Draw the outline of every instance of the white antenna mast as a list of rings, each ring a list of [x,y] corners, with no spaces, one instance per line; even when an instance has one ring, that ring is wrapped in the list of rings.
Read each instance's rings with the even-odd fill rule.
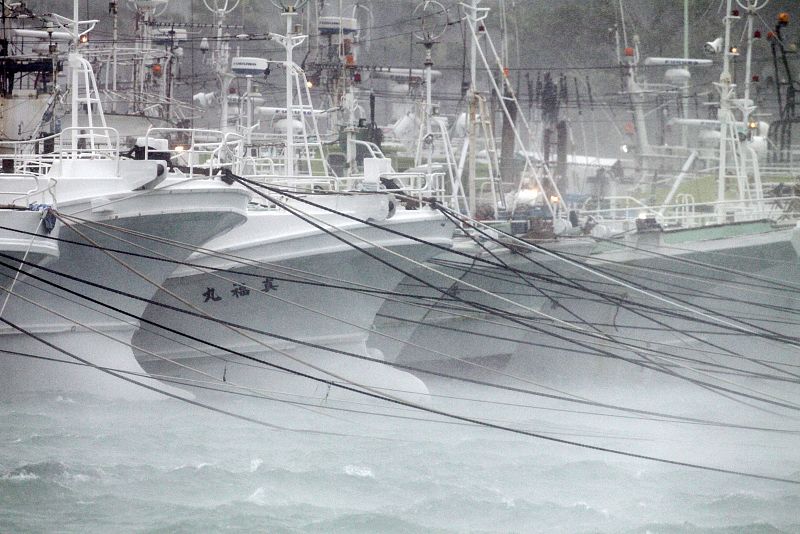
[[[238,7],[240,0],[235,0],[231,6],[229,0],[213,0],[213,7],[208,0],[202,0],[205,6],[214,16],[214,25],[216,29],[215,43],[210,57],[211,65],[217,69],[218,73],[223,73],[227,71],[229,56],[229,45],[223,34],[224,23],[227,16]]]
[[[758,11],[764,7],[771,0],[745,0],[745,3],[741,0],[737,0],[737,4],[747,12],[747,25],[746,29],[747,35],[747,45],[745,71],[745,84],[743,97],[747,105],[749,103],[752,83],[752,52],[754,41],[757,38],[753,28],[753,21]],[[747,111],[742,119],[746,124],[749,123],[749,114]]]
[[[71,20],[56,14],[52,14],[48,16],[59,27],[70,34],[72,45],[72,50],[69,55],[69,63],[71,71],[71,85],[70,89],[71,103],[71,144],[73,157],[77,157],[79,133],[79,113],[81,108],[80,103],[86,103],[89,116],[89,126],[92,126],[93,103],[97,105],[96,109],[99,110],[101,121],[104,121],[96,88],[91,70],[91,65],[79,54],[79,47],[88,42],[88,35],[95,27],[97,20],[79,21],[79,5],[78,0],[73,0],[73,19]],[[80,93],[80,74],[84,74],[86,95],[82,97]],[[81,32],[82,25],[88,27]],[[90,131],[89,136],[94,135]]]
[[[427,162],[428,172],[432,172],[433,153],[434,149],[432,119],[433,115],[432,94],[432,49],[446,30],[448,25],[447,10],[442,4],[435,0],[426,0],[415,8],[412,18],[420,18],[420,30],[414,32],[414,36],[421,41],[426,50],[425,69],[426,102],[425,109],[425,142],[428,146]]]
[[[145,106],[145,62],[145,58],[149,55],[152,48],[152,40],[151,25],[156,17],[162,14],[166,10],[169,0],[128,0],[128,7],[136,11],[138,36],[136,44],[137,51],[141,47],[140,52],[134,60],[134,109],[140,113]]]
[[[295,35],[293,27],[293,18],[306,4],[309,0],[272,0],[273,5],[283,10],[282,15],[286,20],[286,35],[281,35],[270,33],[269,36],[284,47],[286,51],[286,62],[285,66],[286,74],[286,141],[285,168],[287,176],[294,176],[294,130],[293,87],[295,71],[295,66],[293,60],[293,49],[301,44],[306,40],[306,35]]]
[[[220,126],[223,131],[228,128],[228,87],[234,78],[229,71],[229,44],[223,33],[225,18],[239,6],[239,0],[235,0],[231,6],[229,0],[213,0],[213,5],[209,4],[209,0],[203,0],[204,5],[213,14],[214,20],[213,24],[216,30],[215,42],[208,59],[210,66],[214,68],[220,81],[220,95],[222,103],[222,111],[220,119]],[[210,49],[207,39],[203,38],[200,45],[201,49],[204,53]]]
[[[467,164],[468,168],[467,187],[467,199],[469,214],[472,215],[476,213],[477,204],[476,183],[476,156],[478,99],[477,82],[477,41],[473,38],[470,42],[470,85],[468,91],[469,107],[467,117]],[[481,0],[471,0],[471,5],[469,9],[465,9],[466,16],[470,18],[474,26],[485,16],[486,8],[479,9],[478,5]],[[461,178],[461,166],[458,177]],[[480,120],[488,120],[485,116]],[[495,204],[495,217],[496,215],[496,202]]]
[[[493,89],[498,96],[501,108],[505,116],[513,126],[513,122],[506,100],[510,99],[518,106],[515,93],[508,78],[508,69],[503,64],[485,26],[478,27],[478,23],[486,18],[488,8],[477,8],[477,16],[465,17],[474,42],[478,41],[479,35],[486,35],[486,43],[496,68],[501,69],[503,74],[499,82],[492,77],[488,78]],[[553,196],[551,200],[546,193],[543,199],[550,214],[555,219],[558,214],[554,204],[561,202],[561,194],[546,164],[543,169],[547,184],[551,189]],[[547,191],[544,185],[528,151],[523,151],[526,168],[530,170],[541,192]],[[492,68],[487,57],[480,45],[476,47],[482,63],[488,72],[492,72]],[[515,125],[512,129],[516,143],[525,146],[518,130]],[[531,128],[524,114],[519,114],[520,119],[525,130],[530,132]],[[462,3],[465,10],[470,10],[473,8]],[[506,89],[509,96],[504,96],[504,89]]]
[[[720,94],[720,101],[718,115],[720,123],[720,134],[718,180],[718,201],[723,202],[725,198],[727,166],[727,150],[731,134],[736,135],[735,131],[731,132],[734,120],[731,108],[731,101],[734,95],[734,87],[732,83],[730,68],[730,59],[732,55],[730,48],[731,21],[739,18],[732,15],[732,0],[726,0],[726,9],[723,21],[725,27],[723,57],[723,68],[719,82],[715,84]],[[719,222],[724,222],[724,210],[720,207]]]
[[[371,30],[375,23],[374,15],[371,8],[366,5],[363,5],[360,0],[359,0],[353,5],[352,14],[352,18],[358,19],[358,11],[363,10],[367,15],[367,23],[364,32],[363,39],[363,50],[368,51],[370,47],[371,35]]]

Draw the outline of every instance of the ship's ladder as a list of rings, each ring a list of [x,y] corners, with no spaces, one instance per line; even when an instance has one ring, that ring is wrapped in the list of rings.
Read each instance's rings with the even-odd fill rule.
[[[448,195],[450,199],[450,203],[462,213],[468,214],[469,210],[465,192],[459,177],[451,139],[448,131],[446,119],[435,114],[427,118],[430,127],[420,127],[416,145],[415,160],[415,167],[423,167],[427,163],[423,162],[423,147],[428,151],[428,158],[432,161],[435,147],[440,147],[440,152],[435,154],[444,160],[436,163],[437,167],[441,165],[444,169],[446,177],[450,184]]]
[[[497,215],[496,210],[498,206],[506,209],[505,198],[502,192],[502,188],[501,175],[498,151],[495,137],[487,108],[486,100],[482,95],[477,95],[478,111],[476,119],[478,125],[480,126],[486,149],[488,164],[488,178],[491,189],[491,193],[494,203],[495,216]]]
[[[325,158],[323,147],[307,79],[304,72],[297,66],[293,65],[293,76],[295,84],[295,93],[298,99],[297,105],[293,107],[296,113],[299,113],[299,121],[302,125],[301,138],[295,145],[297,151],[298,147],[302,152],[301,157],[304,163],[304,173],[298,170],[298,174],[306,175],[310,177],[315,175],[315,169],[317,175],[331,176],[332,172]],[[291,119],[287,125],[291,128]],[[303,95],[305,96],[305,105]]]
[[[88,60],[78,54],[74,53],[69,56],[70,67],[75,70],[74,84],[71,90],[75,92],[72,100],[73,104],[72,114],[78,116],[77,120],[73,119],[73,124],[77,124],[80,130],[72,132],[73,150],[79,150],[94,153],[101,151],[114,150],[111,135],[112,130],[108,128],[103,111],[100,95],[92,67]],[[81,121],[80,114],[84,114],[85,122]]]

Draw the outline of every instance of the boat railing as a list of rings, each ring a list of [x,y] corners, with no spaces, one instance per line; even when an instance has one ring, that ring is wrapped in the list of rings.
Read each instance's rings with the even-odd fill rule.
[[[446,172],[398,172],[392,171],[380,173],[381,183],[386,190],[400,192],[404,195],[412,197],[418,201],[434,198],[438,201],[452,207],[453,203],[448,195],[446,187]],[[361,140],[352,140],[353,145],[363,147],[367,152],[366,158],[388,159],[379,146],[372,142]],[[340,178],[340,182],[347,190],[354,190],[363,188],[364,176],[360,175]]]
[[[58,135],[58,149],[60,159],[106,159],[119,160],[119,149],[120,143],[118,131],[114,128],[106,126],[93,126],[89,127],[72,127],[64,128]]]
[[[305,176],[305,175],[289,177],[289,176],[264,173],[254,172],[241,174],[242,177],[255,182],[260,183],[278,188],[284,189],[288,192],[299,193],[326,192],[335,191],[339,189],[339,181],[337,178],[328,176]]]
[[[609,196],[604,198],[600,201],[603,205],[608,204],[608,208],[593,207],[592,203],[598,204],[597,198],[589,198],[583,204],[580,211],[584,215],[591,216],[596,219],[621,219],[625,220],[634,219],[641,216],[642,213],[649,214],[654,214],[658,212],[658,208],[648,206],[636,198],[629,196]]]
[[[771,197],[765,198],[759,202],[763,207],[764,218],[773,221],[779,222],[800,221],[800,197],[796,196],[783,196],[781,197]]]
[[[3,173],[32,174],[43,175],[48,173],[58,156],[55,150],[57,134],[32,140],[14,141],[6,141],[0,142],[0,152],[2,152]]]
[[[316,136],[294,135],[294,142],[295,174],[305,176],[324,176],[329,174],[329,167],[324,158],[322,147]],[[248,149],[257,153],[256,158],[267,158],[271,160],[270,169],[274,175],[285,174],[287,166],[286,157],[286,135],[271,133],[253,133],[248,136]]]
[[[761,176],[772,179],[781,179],[787,182],[793,182],[800,173],[800,152],[795,152],[793,157],[789,157],[786,161],[776,161],[760,167]]]
[[[71,160],[93,160],[102,159],[119,163],[119,134],[114,128],[99,126],[93,127],[74,127],[66,128],[58,133],[29,140],[0,142],[0,151],[2,155],[4,172],[44,175],[49,173],[55,164]]]
[[[446,181],[446,172],[440,172],[428,173],[420,172],[395,172],[381,174],[382,181],[387,191],[396,191],[420,201],[433,198],[449,206],[451,206],[445,185]]]
[[[654,219],[664,228],[690,228],[716,224],[746,222],[764,220],[780,223],[800,220],[800,197],[794,196],[774,197],[755,200],[741,199],[707,202],[695,202],[691,195],[679,195],[675,204],[656,206],[648,206],[634,198],[618,197],[611,199],[621,202],[624,198],[626,203],[605,209],[587,210],[581,211],[581,216],[590,217],[604,224],[622,226],[622,230],[633,230],[636,219]]]
[[[31,160],[52,161],[57,158],[64,159],[114,159],[119,157],[119,134],[116,129],[104,126],[94,126],[90,127],[68,127],[58,133],[32,139],[17,141],[0,141],[0,151],[13,154],[14,158]]]
[[[259,145],[255,146],[247,146],[247,155],[242,158],[242,174],[261,175],[268,181],[273,177],[280,179],[286,178],[286,163],[285,156],[282,152],[283,145]],[[318,180],[336,182],[337,178],[328,172],[328,168],[323,159],[315,154],[313,157],[301,159],[295,169],[295,176],[290,179],[305,180]]]
[[[266,156],[248,154],[243,159],[241,172],[246,175],[263,176],[273,176],[277,174],[279,166],[275,162],[274,158]]]
[[[385,154],[382,151],[379,146],[374,143],[368,141],[360,140],[353,140],[354,146],[361,146],[365,148],[369,154],[368,157],[375,158],[386,158]]]
[[[165,150],[160,150],[157,146],[166,140],[168,144],[168,152],[171,164],[177,167],[179,171],[191,177],[208,176],[210,172],[224,168],[236,172],[241,162],[243,151],[243,137],[237,133],[206,129],[191,129],[152,127],[148,129],[144,141],[144,159],[156,158],[163,159]]]
[[[320,172],[299,173],[293,176],[286,176],[285,171],[285,159],[282,155],[272,152],[269,146],[255,145],[249,145],[245,147],[246,154],[241,158],[237,174],[253,181],[287,189],[296,192],[329,191],[340,190],[340,179],[334,175],[325,172],[325,168],[322,164],[316,169],[311,169]]]
[[[4,182],[8,185],[0,185],[0,203],[17,207],[27,207],[33,204],[55,204],[55,196],[54,191],[57,180],[53,177],[43,176],[37,173],[20,171],[12,174],[0,173],[0,184]],[[24,189],[25,184],[32,182],[33,187]]]

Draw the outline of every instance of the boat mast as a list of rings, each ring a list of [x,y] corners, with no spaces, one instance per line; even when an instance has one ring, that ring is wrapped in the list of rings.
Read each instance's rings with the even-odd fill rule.
[[[446,30],[448,25],[447,11],[441,3],[435,0],[426,0],[418,4],[413,13],[414,19],[419,19],[421,27],[419,31],[413,33],[413,36],[421,42],[425,49],[424,71],[426,95],[425,106],[425,116],[423,145],[427,145],[427,173],[431,174],[433,170],[434,143],[433,122],[434,110],[432,102],[432,69],[433,65],[432,52],[434,46]],[[415,161],[417,165],[421,149],[418,145]],[[442,124],[437,124],[441,133],[443,129]],[[445,147],[446,151],[451,149]],[[448,155],[448,166],[450,158]]]
[[[684,60],[688,60],[689,56],[689,0],[684,0],[684,12],[683,10],[684,22],[683,49],[683,56]],[[682,91],[682,113],[683,119],[688,119],[689,80],[688,78],[684,80]],[[687,126],[685,123],[681,128],[681,135],[682,147],[688,147],[687,130]]]
[[[286,152],[286,172],[288,176],[294,176],[294,123],[293,100],[293,45],[291,37],[293,32],[292,21],[295,11],[287,8],[283,14],[286,21],[286,66],[285,70],[286,78],[286,105],[287,109]]]
[[[756,37],[754,30],[754,19],[758,11],[766,5],[769,1],[750,0],[746,0],[746,5],[742,5],[741,1],[737,0],[738,4],[747,11],[747,27],[746,31],[748,36],[747,43],[745,74],[744,101],[745,106],[743,122],[749,126],[750,121],[749,119],[750,113],[754,106],[750,104],[751,97],[750,96],[753,79],[752,72],[752,53],[754,41]]]
[[[476,121],[477,117],[478,98],[477,91],[477,43],[475,39],[472,39],[470,49],[470,83],[469,94],[468,133],[469,137],[468,144],[468,200],[469,214],[473,216],[476,212],[476,156],[477,152],[475,146],[477,134],[477,125]],[[471,10],[468,10],[467,16],[477,18],[478,11],[477,6],[481,0],[471,0]],[[478,23],[473,18],[473,25]],[[485,121],[485,116],[481,118]],[[495,211],[496,213],[496,201],[495,204]]]
[[[77,62],[70,61],[71,71],[71,125],[72,129],[71,144],[73,158],[77,157],[78,139],[77,129],[79,124],[78,116],[79,112],[79,98],[78,94],[79,84],[79,75],[77,66]],[[77,54],[79,45],[80,35],[78,24],[79,18],[79,0],[73,0],[73,23],[72,27],[73,47],[73,53]]]
[[[110,68],[105,68],[104,86],[107,91],[109,87],[109,76],[111,79],[111,89],[114,95],[110,100],[109,105],[109,110],[113,113],[116,109],[117,72],[117,61],[118,57],[117,53],[118,41],[118,0],[111,0],[109,3],[109,13],[112,17],[112,45],[110,53]]]
[[[730,47],[731,21],[736,18],[732,14],[732,0],[726,0],[726,12],[723,20],[725,25],[723,59],[723,68],[719,81],[716,85],[720,95],[720,100],[718,116],[720,123],[720,134],[718,180],[718,201],[722,203],[725,199],[727,164],[727,149],[730,135],[736,133],[731,131],[733,121],[731,103],[734,87],[731,80],[730,61],[732,54]],[[724,222],[724,211],[720,206],[718,214],[720,223]]]
[[[644,92],[637,79],[638,75],[638,66],[640,57],[639,48],[639,35],[633,34],[633,46],[629,46],[623,2],[619,0],[619,8],[620,24],[622,31],[622,43],[624,50],[620,53],[619,27],[616,31],[616,38],[618,62],[622,69],[625,85],[624,89],[629,95],[633,117],[633,133],[636,137],[637,150],[635,159],[637,171],[642,172],[644,165],[644,157],[649,151],[649,145],[643,104]]]
[[[426,54],[424,65],[425,71],[426,103],[425,112],[426,143],[428,143],[427,160],[427,170],[428,174],[432,174],[432,166],[434,146],[432,128],[432,116],[433,112],[432,99],[432,65],[433,67],[432,55],[433,41],[427,38],[424,43]]]
[[[293,28],[293,18],[302,7],[306,4],[309,0],[272,0],[273,5],[283,10],[282,15],[286,21],[286,35],[269,34],[271,38],[284,47],[286,52],[286,62],[285,66],[286,74],[286,155],[285,171],[287,176],[294,176],[294,114],[293,103],[294,97],[293,92],[294,74],[293,49],[303,43],[306,37],[305,35],[295,35]]]
[[[223,33],[225,17],[238,7],[239,0],[235,2],[233,6],[229,6],[228,0],[220,5],[219,0],[214,0],[213,7],[206,0],[202,0],[207,9],[213,13],[214,20],[213,24],[216,31],[215,42],[210,57],[210,65],[215,69],[220,82],[220,94],[222,105],[220,120],[220,130],[225,131],[228,127],[228,89],[234,77],[229,71],[229,46],[227,38]],[[208,50],[209,46],[205,37],[201,42],[201,50]]]

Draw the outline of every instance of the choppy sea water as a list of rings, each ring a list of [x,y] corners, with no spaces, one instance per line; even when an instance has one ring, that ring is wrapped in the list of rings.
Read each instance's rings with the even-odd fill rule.
[[[486,429],[338,412],[325,415],[273,403],[230,401],[229,408],[284,426],[331,430],[343,435],[325,435],[272,430],[171,400],[142,403],[113,402],[85,396],[52,393],[0,402],[0,532],[13,532],[442,532],[649,533],[759,533],[800,532],[800,490],[797,486],[679,468],[588,451]],[[795,436],[784,438],[738,431],[696,436],[696,430],[673,425],[565,419],[563,413],[546,419],[541,413],[523,424],[563,437],[739,468],[746,468],[800,480],[800,457]],[[502,410],[482,415],[500,421]]]

